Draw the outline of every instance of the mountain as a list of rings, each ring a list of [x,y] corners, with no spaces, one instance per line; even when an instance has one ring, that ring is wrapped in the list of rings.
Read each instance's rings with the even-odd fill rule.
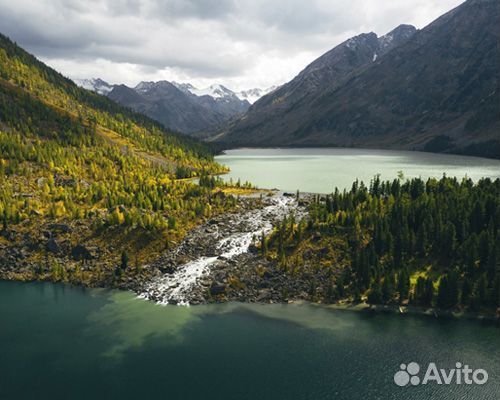
[[[130,88],[124,85],[118,85],[107,95],[111,100],[115,101],[140,113],[147,115],[174,130],[186,133],[191,133],[209,126],[213,126],[221,123],[225,121],[223,117],[216,113],[207,111],[204,107],[192,98],[184,93],[171,83],[166,81],[154,82],[141,82],[134,88]]]
[[[256,88],[245,90],[238,92],[235,93],[237,97],[243,100],[246,100],[251,104],[255,103],[256,101],[265,95],[277,89],[279,87],[274,85],[265,89]]]
[[[239,97],[236,93],[224,86],[219,84],[215,84],[203,89],[199,89],[188,83],[181,83],[171,82],[174,85],[195,101],[210,109],[215,110],[227,120],[237,114],[241,114],[248,110],[250,105],[248,101]]]
[[[404,149],[459,153],[491,157],[500,157],[498,134],[500,128],[499,101],[499,35],[498,31],[499,9],[498,2],[493,0],[469,0],[419,31],[405,24],[379,38],[374,33],[362,34],[346,41],[314,61],[291,81],[257,101],[244,116],[235,121],[213,138],[228,147],[241,146],[339,146]]]
[[[81,88],[41,62],[0,33],[0,279],[47,280],[70,282],[88,285],[125,287],[136,275],[143,280],[149,271],[138,267],[153,260],[171,244],[180,242],[188,230],[212,215],[234,207],[234,200],[221,193],[214,195],[212,188],[192,184],[178,179],[225,172],[225,168],[214,162],[213,153],[207,146],[193,139],[165,130],[159,123],[119,105],[105,97]],[[134,269],[129,264],[129,255],[134,257]]]
[[[218,127],[233,118],[247,111],[250,105],[248,101],[222,85],[216,84],[204,89],[199,89],[188,83],[181,83],[164,81],[152,82],[140,82],[136,87],[132,88],[122,85],[111,85],[100,79],[83,79],[74,81],[80,86],[107,96],[114,101],[133,110],[146,115],[158,121],[164,125],[174,130],[185,133],[194,134],[200,131],[207,131]]]
[[[265,89],[256,88],[235,92],[220,84],[215,84],[203,89],[199,89],[188,83],[182,83],[172,82],[175,86],[187,94],[193,94],[197,96],[209,96],[215,99],[222,99],[226,101],[240,99],[245,105],[247,100],[251,105],[260,98],[276,89],[278,86],[272,86]]]
[[[75,79],[74,82],[79,86],[85,89],[93,91],[102,95],[107,95],[114,87],[114,85],[111,85],[101,79],[97,78],[92,78],[90,79]]]
[[[362,34],[348,40],[326,53],[306,67],[302,72],[290,82],[257,101],[250,111],[264,110],[270,113],[294,107],[299,101],[311,95],[315,95],[326,86],[333,87],[340,84],[347,75],[356,69],[374,62],[390,50],[410,38],[417,31],[413,26],[401,25],[386,35],[378,39],[375,33]]]

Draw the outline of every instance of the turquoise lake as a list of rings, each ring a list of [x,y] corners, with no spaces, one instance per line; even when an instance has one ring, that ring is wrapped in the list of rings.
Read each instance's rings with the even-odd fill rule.
[[[135,298],[131,293],[101,290],[88,290],[55,284],[0,282],[0,400],[38,399],[210,399],[260,400],[329,399],[344,400],[369,399],[466,399],[477,400],[496,399],[500,389],[500,331],[498,327],[471,321],[454,321],[393,315],[377,315],[330,309],[309,305],[251,305],[233,304],[190,307],[162,306]],[[413,361],[423,365],[434,362],[443,368],[451,368],[459,361],[488,371],[490,380],[484,385],[428,385],[398,387],[392,379],[400,364]]]
[[[405,178],[421,177],[425,179],[429,177],[441,178],[444,174],[461,178],[467,176],[475,180],[485,177],[500,178],[500,160],[453,155],[403,151],[327,148],[269,149],[243,149],[229,150],[215,159],[230,167],[232,171],[223,177],[226,179],[248,181],[261,188],[275,188],[286,191],[297,191],[323,193],[331,193],[336,186],[341,189],[350,188],[354,180],[358,179],[368,184],[375,175],[380,174],[381,178],[392,180],[398,177],[398,172],[402,172]]]
[[[262,400],[356,400],[389,399],[496,400],[500,391],[500,328],[493,324],[467,320],[444,320],[432,318],[346,311],[305,304],[277,305],[226,304],[186,307],[162,306],[136,298],[132,293],[106,290],[91,290],[47,283],[0,282],[0,400],[42,399],[149,399],[190,400],[207,399]],[[479,158],[421,153],[343,149],[243,149],[230,151],[216,158],[232,168],[232,172],[224,177],[251,181],[260,187],[328,193],[335,187],[349,188],[355,178],[368,182],[377,173],[384,179],[395,179],[400,171],[407,177],[469,176],[474,179],[500,176],[500,161]],[[485,385],[440,385],[434,384],[400,387],[393,382],[401,364],[416,362],[424,368],[432,361],[445,370],[453,368],[457,362],[488,371],[489,379]]]

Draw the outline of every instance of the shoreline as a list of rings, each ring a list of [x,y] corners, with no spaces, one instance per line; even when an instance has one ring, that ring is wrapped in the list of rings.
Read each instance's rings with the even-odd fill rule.
[[[142,297],[135,290],[128,288],[96,286],[86,286],[69,282],[56,282],[48,280],[21,280],[0,278],[0,282],[7,282],[27,284],[33,283],[38,284],[46,284],[59,285],[71,288],[87,290],[95,290],[125,292],[132,294],[136,299],[146,301],[154,305],[165,307],[193,307],[214,305],[221,304],[249,304],[266,306],[267,305],[286,305],[295,306],[306,305],[319,308],[336,311],[366,314],[369,315],[381,315],[383,314],[404,317],[408,316],[413,317],[419,317],[436,320],[449,320],[458,321],[465,320],[496,325],[500,326],[500,316],[492,313],[479,313],[450,310],[442,310],[435,308],[431,308],[425,309],[418,306],[374,305],[363,303],[342,302],[329,304],[301,299],[292,299],[281,301],[272,302],[266,301],[242,301],[230,299],[223,301],[209,302],[185,305],[181,304],[167,304]]]
[[[411,305],[407,306],[389,305],[370,305],[366,303],[344,303],[326,304],[307,302],[312,305],[325,307],[331,309],[343,311],[369,313],[372,314],[390,314],[404,316],[417,316],[441,320],[470,320],[500,324],[500,316],[493,313],[476,312],[451,310],[446,310],[435,308],[425,308]]]
[[[302,144],[298,145],[254,146],[236,145],[238,146],[228,146],[223,148],[216,153],[215,157],[227,155],[226,151],[243,150],[281,149],[285,150],[290,149],[307,149],[312,150],[317,149],[321,150],[328,149],[338,149],[357,150],[361,151],[365,150],[370,151],[370,150],[391,152],[395,151],[400,152],[421,153],[444,156],[458,156],[482,159],[500,161],[500,157],[492,157],[475,155],[456,152],[436,152],[428,151],[412,148],[413,149],[395,148],[389,148],[369,147],[345,146],[323,145],[316,144],[308,145]]]
[[[303,303],[335,310],[381,314],[413,315],[439,319],[463,319],[499,323],[500,317],[495,311],[487,312],[481,311],[477,312],[431,308],[424,308],[412,305],[370,305],[364,302],[354,303],[344,299],[332,304],[308,300],[305,294],[309,282],[300,278],[291,278],[284,275],[273,263],[259,257],[250,239],[251,235],[264,229],[268,230],[272,223],[288,212],[299,212],[316,193],[301,193],[301,201],[296,203],[294,194],[276,190],[252,189],[241,197],[246,200],[238,211],[220,215],[209,220],[190,231],[183,242],[176,249],[165,253],[153,263],[142,267],[144,274],[126,276],[124,280],[109,282],[102,282],[102,285],[87,285],[75,282],[55,281],[48,279],[33,279],[33,276],[24,276],[13,273],[0,273],[0,280],[9,281],[60,283],[76,287],[93,288],[101,288],[107,290],[127,290],[144,299],[162,304],[183,305],[214,304],[235,302],[245,304],[298,304]],[[207,265],[214,265],[213,269],[207,269],[192,279],[186,286],[181,296],[169,299],[168,290],[173,287],[170,278],[179,273],[177,279],[173,283],[176,287],[183,286],[186,266],[195,264],[203,258],[207,259]],[[223,253],[229,249],[218,246],[221,241],[226,243],[236,232],[248,236],[244,245],[238,244],[237,249],[230,249],[227,257]],[[253,219],[252,215],[259,215],[261,226],[252,227],[249,232],[248,221]],[[260,194],[266,194],[262,203],[252,204]],[[293,287],[295,293],[290,296],[283,294],[288,287]],[[275,208],[281,201],[287,201],[287,205],[281,204],[282,210]],[[160,287],[151,287],[155,280],[160,281]],[[256,274],[257,268],[263,268],[263,275]],[[233,285],[244,285],[241,289],[234,290]],[[266,207],[271,210],[264,213]]]

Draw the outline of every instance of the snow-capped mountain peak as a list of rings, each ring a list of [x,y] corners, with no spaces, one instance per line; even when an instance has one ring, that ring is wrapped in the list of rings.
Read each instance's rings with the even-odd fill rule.
[[[272,86],[265,89],[256,88],[245,90],[235,93],[237,97],[241,99],[242,100],[247,100],[251,105],[255,102],[260,98],[265,95],[277,89],[277,86]]]
[[[134,87],[134,90],[139,93],[144,93],[156,88],[169,87],[173,84],[165,80],[155,82],[151,81],[141,81],[139,84]]]
[[[384,53],[396,46],[403,41],[408,39],[416,32],[416,28],[411,25],[402,24],[397,27],[390,32],[378,38],[379,47],[380,51]]]
[[[196,90],[196,89],[192,84],[188,83],[180,83],[173,81],[170,83],[183,92],[187,94],[192,94],[191,90]]]
[[[74,79],[74,82],[79,86],[85,89],[93,91],[98,93],[102,95],[107,95],[115,87],[99,78],[91,78],[89,79]]]
[[[221,84],[213,84],[206,88],[200,89],[194,88],[196,87],[192,87],[188,90],[193,94],[199,96],[203,96],[207,95],[215,99],[223,98],[227,97],[231,97],[235,95],[235,93]]]
[[[184,82],[175,82],[160,81],[156,82],[141,82],[133,89],[140,93],[144,93],[155,87],[160,87],[162,83],[171,84],[185,94],[192,95],[200,97],[205,96],[209,96],[219,101],[228,101],[231,99],[235,100],[248,101],[251,105],[259,99],[266,94],[271,92],[277,88],[277,86],[272,86],[266,89],[254,88],[255,89],[242,90],[238,92],[235,92],[223,85],[216,83],[204,88],[200,89],[190,83]]]

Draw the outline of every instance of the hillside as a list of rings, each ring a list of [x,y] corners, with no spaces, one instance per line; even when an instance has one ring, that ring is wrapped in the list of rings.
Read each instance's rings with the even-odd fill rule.
[[[24,51],[4,36],[0,35],[0,214],[2,222],[0,228],[0,279],[50,279],[97,285],[126,286],[131,278],[138,279],[149,272],[140,268],[166,249],[178,243],[189,229],[212,215],[233,208],[235,199],[213,191],[211,185],[194,185],[180,178],[223,172],[224,168],[214,162],[211,151],[200,143],[165,131],[162,126],[141,115],[135,114],[103,97],[80,88]]]
[[[315,61],[290,82],[256,102],[245,115],[214,138],[228,147],[245,146],[340,146],[419,150],[468,154],[500,158],[498,134],[500,128],[499,99],[499,35],[498,31],[499,9],[498,2],[491,0],[470,0],[413,34],[403,35],[401,41],[381,53],[379,46],[388,40],[378,40],[374,33],[360,35],[338,46]]]

